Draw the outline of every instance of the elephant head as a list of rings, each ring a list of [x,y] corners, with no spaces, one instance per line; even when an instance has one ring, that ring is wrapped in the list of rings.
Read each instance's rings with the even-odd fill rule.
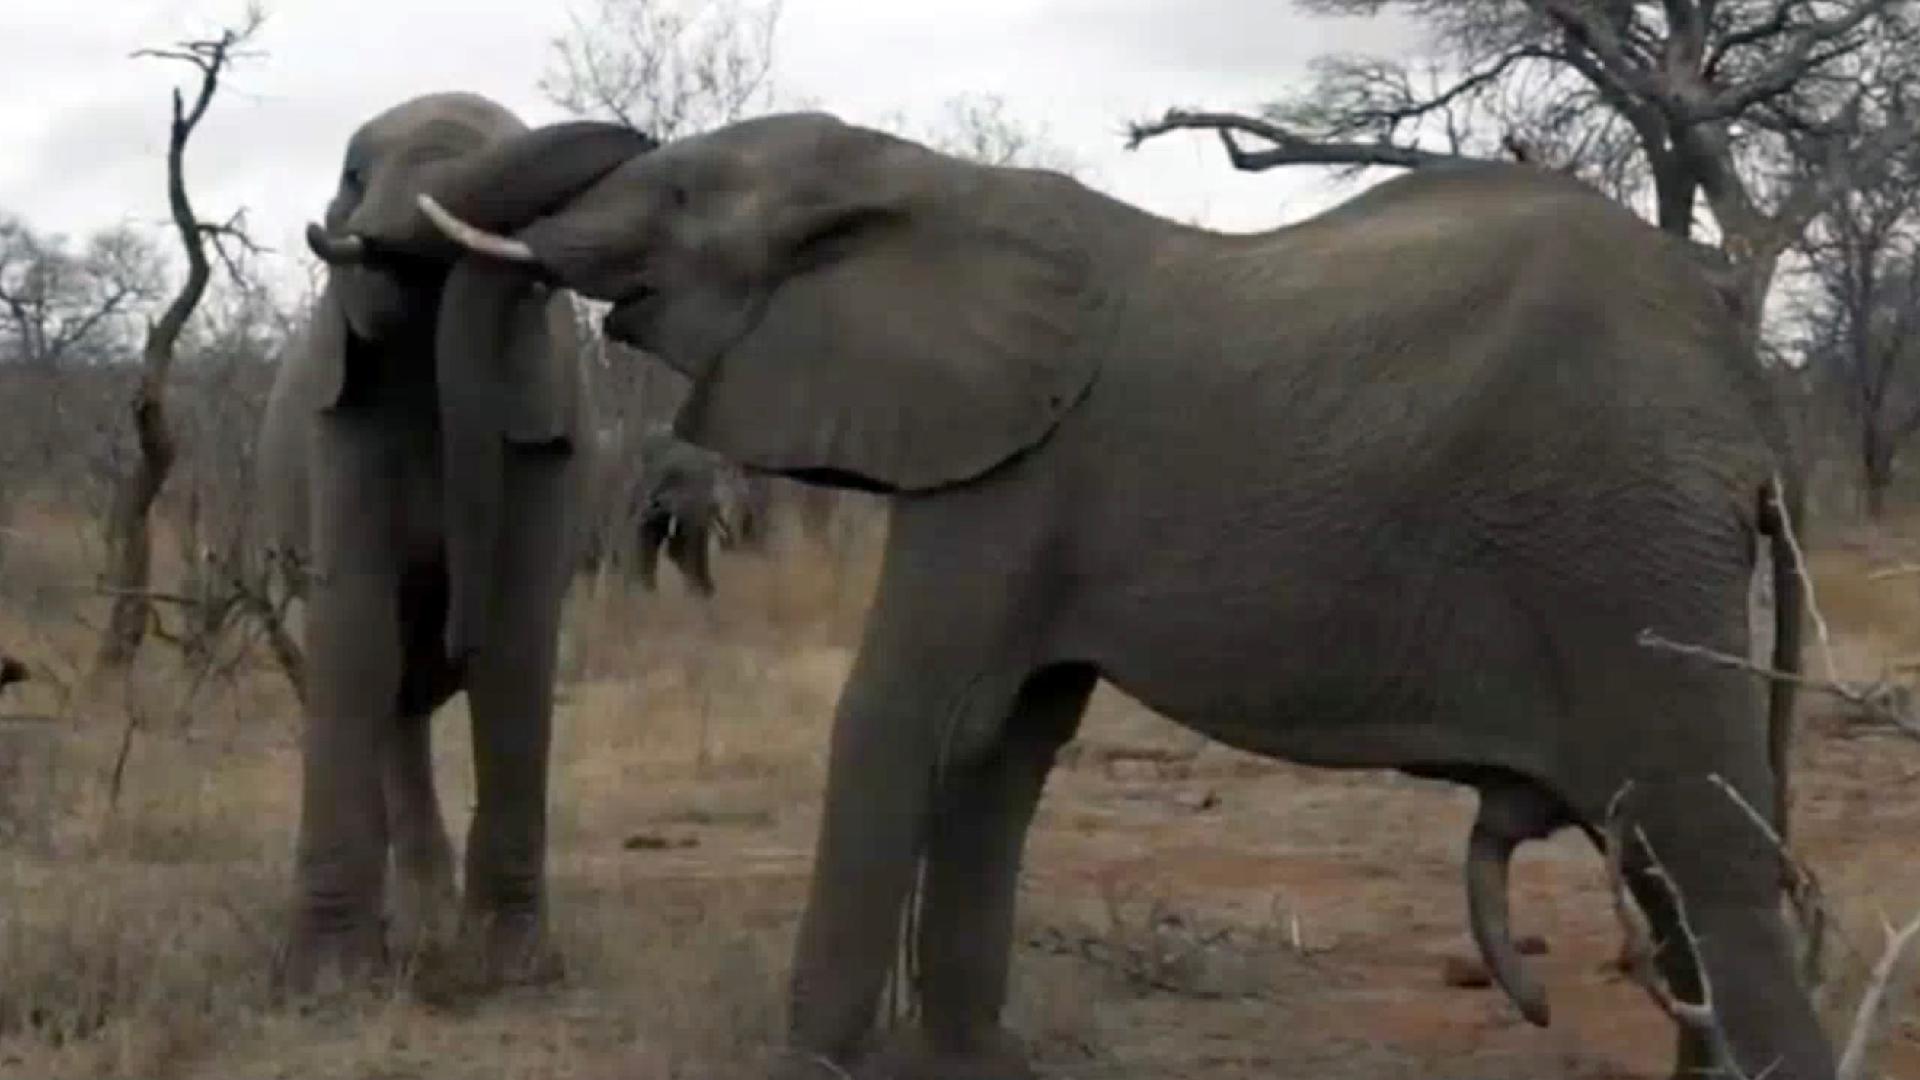
[[[478,253],[531,265],[587,296],[614,302],[605,324],[610,336],[653,353],[694,380],[692,394],[675,421],[678,435],[755,470],[874,491],[921,491],[978,477],[1042,440],[1093,381],[1101,303],[1085,247],[1098,230],[1053,214],[1064,202],[1043,197],[1049,186],[1072,182],[1053,174],[982,168],[822,114],[789,114],[746,121],[630,158],[553,214],[488,219],[469,213],[466,190],[431,191],[421,206],[447,234]],[[488,190],[518,190],[528,158],[516,155],[491,176]],[[521,141],[592,137],[580,128],[571,137],[538,131]],[[503,226],[517,231],[511,238],[484,231]]]
[[[397,373],[379,369],[431,353],[442,424],[453,604],[448,623],[448,651],[456,657],[471,647],[493,585],[487,573],[499,531],[502,449],[505,444],[556,445],[567,441],[575,423],[571,347],[553,339],[549,289],[531,275],[490,261],[467,259],[460,247],[441,238],[416,208],[416,196],[431,188],[482,214],[532,213],[573,196],[614,166],[655,145],[646,135],[605,125],[562,125],[533,133],[501,106],[471,93],[439,93],[411,99],[372,118],[348,142],[337,188],[322,223],[308,226],[308,244],[330,269],[310,333],[315,337],[317,406],[330,409],[353,401],[360,388],[381,385]],[[524,182],[511,194],[486,186],[487,177],[506,167]]]

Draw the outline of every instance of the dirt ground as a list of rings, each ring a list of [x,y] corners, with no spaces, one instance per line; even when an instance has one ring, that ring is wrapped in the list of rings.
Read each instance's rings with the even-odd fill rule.
[[[859,552],[841,564],[809,556],[719,562],[722,597],[711,607],[690,601],[670,572],[658,597],[582,588],[569,627],[554,792],[552,914],[568,973],[560,985],[479,996],[422,987],[317,1003],[272,1002],[266,977],[283,903],[297,779],[291,698],[267,669],[191,688],[163,649],[110,701],[36,685],[0,712],[51,719],[0,721],[0,1077],[693,1078],[748,1076],[779,1028],[787,955],[804,888],[822,778],[824,735],[872,568]],[[1057,1080],[1278,1077],[1462,1080],[1664,1078],[1672,1029],[1642,992],[1606,966],[1620,942],[1596,855],[1575,835],[1525,849],[1515,869],[1516,920],[1552,946],[1533,962],[1554,999],[1553,1027],[1530,1028],[1495,990],[1448,987],[1441,976],[1448,956],[1470,956],[1460,866],[1472,803],[1466,792],[1394,775],[1295,768],[1210,745],[1105,689],[1047,795],[1029,850],[1011,1022]],[[1839,925],[1825,1002],[1839,1031],[1881,942],[1881,922],[1920,910],[1920,742],[1849,721],[1812,699],[1798,770],[1799,852],[1821,875]],[[1817,558],[1837,667],[1856,676],[1920,651],[1920,578],[1871,580],[1867,571],[1908,555],[1884,543],[1833,542]],[[1906,988],[1876,1060],[1883,1077],[1920,1079],[1920,994]],[[470,802],[463,714],[440,717],[442,794],[458,836]],[[80,632],[6,616],[0,630],[55,672],[85,653]]]

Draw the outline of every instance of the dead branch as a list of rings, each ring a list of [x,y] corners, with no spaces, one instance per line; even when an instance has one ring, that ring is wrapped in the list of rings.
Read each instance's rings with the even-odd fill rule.
[[[1127,149],[1136,149],[1147,140],[1178,130],[1211,130],[1217,133],[1234,168],[1244,171],[1262,171],[1280,166],[1304,164],[1344,166],[1373,165],[1413,168],[1475,160],[1467,155],[1437,152],[1385,142],[1323,141],[1308,138],[1272,122],[1243,114],[1170,109],[1160,120],[1129,124],[1126,141]],[[1247,150],[1236,141],[1235,134],[1256,136],[1272,144],[1271,149]]]
[[[1836,1075],[1838,1080],[1868,1080],[1867,1065],[1872,1047],[1886,1023],[1888,1006],[1898,971],[1909,947],[1920,938],[1920,913],[1898,931],[1889,924],[1884,926],[1887,941],[1883,955],[1875,965],[1855,1015]]]
[[[1704,646],[1673,641],[1649,629],[1643,629],[1637,637],[1639,646],[1685,656],[1718,666],[1742,671],[1764,679],[1791,683],[1805,689],[1838,698],[1854,706],[1860,716],[1868,721],[1886,724],[1920,739],[1920,715],[1916,715],[1911,688],[1886,678],[1867,683],[1817,678],[1781,671],[1763,664]]]
[[[188,276],[157,322],[151,324],[142,352],[143,373],[129,408],[140,454],[138,461],[117,480],[109,521],[107,582],[111,587],[135,593],[147,589],[151,576],[150,512],[170,473],[178,451],[165,411],[165,395],[178,340],[206,291],[212,275],[207,245],[237,232],[236,219],[211,228],[197,216],[188,195],[183,162],[190,138],[208,111],[223,75],[264,20],[262,9],[251,7],[240,27],[225,29],[217,39],[181,42],[176,48],[135,53],[186,62],[200,71],[199,89],[190,107],[177,87],[172,96],[172,112],[167,157],[168,202],[172,220],[188,262]],[[121,670],[132,660],[150,624],[150,606],[138,594],[117,597],[97,661],[103,670]]]
[[[1615,912],[1628,938],[1623,967],[1667,1015],[1702,1038],[1712,1055],[1714,1068],[1731,1077],[1742,1078],[1715,1010],[1712,986],[1682,892],[1660,860],[1643,830],[1635,827],[1628,838],[1618,810],[1635,785],[1628,780],[1610,801],[1602,831],[1608,879]],[[1900,929],[1885,924],[1886,946],[1873,968],[1854,1014],[1836,1073],[1837,1080],[1866,1080],[1871,1049],[1889,1022],[1888,1008],[1906,951],[1920,938],[1920,914]],[[1647,860],[1644,876],[1665,891],[1673,905],[1682,941],[1655,943],[1646,915],[1633,896],[1625,872],[1625,853],[1628,840],[1638,843]],[[1787,855],[1773,826],[1721,775],[1708,777],[1781,852],[1797,875],[1813,885],[1808,901],[1819,907],[1821,925],[1831,921],[1811,871]],[[1701,987],[1700,1001],[1690,1002],[1678,997],[1655,963],[1659,948],[1677,945],[1687,947]]]
[[[1716,1067],[1737,1077],[1732,1050],[1716,1017],[1711,979],[1703,963],[1695,963],[1702,995],[1698,1003],[1680,999],[1656,966],[1660,948],[1677,944],[1655,942],[1647,916],[1632,895],[1624,865],[1628,837],[1619,816],[1619,807],[1634,786],[1630,780],[1610,801],[1604,826],[1606,864],[1615,913],[1627,936],[1628,946],[1623,954],[1630,977],[1645,990],[1659,1008],[1681,1026],[1697,1034],[1709,1047]],[[1665,890],[1674,906],[1684,945],[1696,959],[1701,955],[1683,895],[1660,861],[1644,831],[1635,826],[1631,840],[1640,844],[1648,863],[1644,875]]]

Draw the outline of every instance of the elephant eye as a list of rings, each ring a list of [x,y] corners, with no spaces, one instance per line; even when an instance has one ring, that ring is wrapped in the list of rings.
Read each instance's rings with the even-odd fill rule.
[[[341,180],[342,187],[350,191],[359,192],[363,190],[363,176],[361,171],[357,166],[349,165],[343,169]]]

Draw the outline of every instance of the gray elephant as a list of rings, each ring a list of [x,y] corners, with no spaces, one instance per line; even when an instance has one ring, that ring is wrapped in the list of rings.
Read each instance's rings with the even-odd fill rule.
[[[337,193],[308,242],[330,266],[324,289],[304,329],[289,343],[271,393],[261,434],[262,474],[277,552],[300,565],[306,609],[303,763],[294,908],[284,975],[293,987],[311,986],[322,971],[361,972],[388,956],[383,924],[389,851],[394,865],[393,917],[400,936],[410,942],[454,900],[453,861],[432,778],[429,717],[456,692],[467,691],[473,723],[477,804],[465,854],[463,922],[491,976],[518,977],[549,967],[541,941],[549,733],[559,612],[571,565],[570,530],[582,480],[575,444],[588,421],[567,298],[514,268],[462,257],[455,246],[398,253],[357,238],[410,211],[427,181],[527,131],[507,110],[475,94],[449,93],[418,97],[373,117],[349,139]],[[547,158],[558,191],[585,184],[636,149],[624,136],[615,152],[513,145]]]
[[[1474,929],[1491,966],[1530,1020],[1549,1019],[1506,934],[1505,866],[1515,844],[1565,828],[1622,828],[1624,872],[1663,942],[1682,940],[1668,881],[1682,894],[1700,947],[1662,949],[1663,970],[1682,997],[1710,978],[1732,1066],[1779,1080],[1831,1080],[1833,1055],[1797,978],[1779,902],[1779,855],[1728,790],[1782,825],[1790,688],[1645,645],[1644,633],[1746,656],[1749,586],[1763,541],[1775,550],[1800,501],[1785,424],[1722,299],[1679,245],[1581,183],[1518,164],[1425,170],[1384,183],[1311,220],[1257,235],[1229,236],[1168,222],[1047,171],[980,166],[816,113],[747,120],[638,155],[572,199],[554,198],[537,172],[484,167],[422,198],[423,217],[467,246],[614,304],[605,327],[693,380],[676,432],[749,467],[892,496],[884,563],[858,655],[837,707],[813,879],[797,946],[788,1031],[795,1075],[1021,1076],[1023,1055],[1001,1025],[1022,844],[1057,749],[1073,736],[1097,678],[1213,738],[1250,751],[1327,767],[1393,769],[1475,787],[1482,802],[1467,854]],[[907,905],[916,904],[919,1024],[876,1046],[871,1029]],[[1798,664],[1799,581],[1785,556],[1775,559],[1775,666]],[[1718,1042],[1687,1028],[1679,1038],[1679,1074],[1716,1064]],[[545,212],[505,215],[468,190],[507,192]],[[381,239],[402,246],[432,242],[418,220]]]
[[[649,424],[630,445],[615,431],[599,432],[598,509],[584,560],[591,571],[630,551],[633,567],[645,591],[656,590],[659,556],[663,548],[692,590],[706,598],[716,593],[711,564],[711,549],[760,544],[765,513],[747,476],[718,455],[677,438],[666,424]]]

